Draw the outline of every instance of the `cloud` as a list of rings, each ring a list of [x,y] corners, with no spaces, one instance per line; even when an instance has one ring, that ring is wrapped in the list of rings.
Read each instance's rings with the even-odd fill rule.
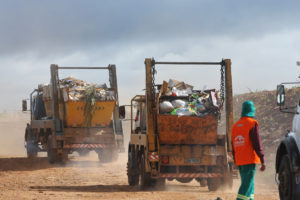
[[[199,1],[194,0],[176,1],[171,0],[144,2],[133,0],[99,1],[43,1],[30,0],[26,1],[3,1],[0,5],[1,41],[0,54],[22,53],[28,51],[33,51],[43,55],[75,51],[91,48],[100,48],[115,43],[139,43],[152,41],[156,42],[168,39],[178,39],[192,37],[201,37],[225,35],[236,39],[257,38],[274,31],[279,31],[283,29],[295,29],[299,23],[300,14],[297,9],[300,3],[296,1],[283,2],[279,1],[261,1],[257,3],[250,1],[225,1],[215,0],[209,1],[205,0]]]
[[[248,87],[252,90],[273,89],[278,82],[297,79],[298,70],[294,63],[299,59],[300,42],[299,35],[300,31],[298,10],[300,2],[291,0],[287,2],[266,0],[255,2],[251,1],[193,0],[182,1],[178,0],[142,1],[135,0],[95,1],[55,1],[21,0],[19,1],[0,1],[0,67],[2,71],[0,75],[0,94],[4,97],[0,103],[0,109],[19,109],[20,100],[25,97],[40,83],[48,83],[50,78],[49,69],[51,63],[67,66],[105,66],[109,64],[116,64],[121,102],[127,104],[130,98],[144,89],[145,85],[144,58],[153,57],[157,60],[192,61],[219,61],[223,58],[232,58],[234,93],[248,92]],[[157,76],[157,83],[172,77],[192,84],[201,88],[205,85],[210,88],[219,86],[219,73],[218,68],[198,69],[188,67],[179,69],[157,66],[160,70]],[[71,75],[87,77],[93,81],[107,81],[94,73],[78,72],[71,71]],[[69,72],[61,72],[61,77],[67,76]]]

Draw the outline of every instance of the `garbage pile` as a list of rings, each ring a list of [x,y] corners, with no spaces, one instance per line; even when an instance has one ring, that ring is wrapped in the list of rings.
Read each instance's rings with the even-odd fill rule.
[[[187,96],[191,94],[192,94],[193,86],[192,86],[188,84],[183,83],[185,82],[180,82],[176,80],[172,79],[170,79],[168,83],[165,80],[162,85],[162,89],[163,95],[170,96]]]
[[[168,83],[165,80],[163,83],[160,92],[161,93],[160,100],[159,108],[160,114],[166,114],[182,116],[205,116],[210,113],[219,114],[220,109],[218,93],[214,89],[202,91],[198,90],[193,90],[193,86],[171,79],[170,79]]]
[[[110,100],[114,100],[114,91],[110,90],[109,89],[106,84],[98,85],[91,83],[86,82],[82,80],[77,79],[73,77],[69,76],[69,77],[59,80],[59,84],[60,86],[61,92],[59,92],[59,98],[61,98],[61,94],[62,95],[65,102],[70,100],[71,101],[84,101],[86,96],[86,92],[89,90],[95,90],[94,95],[95,100],[105,101]],[[49,86],[44,86],[43,89],[44,97],[50,99],[51,99],[52,95]]]

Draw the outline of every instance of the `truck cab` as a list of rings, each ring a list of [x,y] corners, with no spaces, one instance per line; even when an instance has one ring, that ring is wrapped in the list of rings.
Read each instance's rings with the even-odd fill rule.
[[[298,102],[296,106],[292,107],[285,107],[285,89],[284,85],[292,83],[283,83],[277,86],[277,104],[281,112],[293,114],[294,115],[293,119],[292,130],[287,132],[287,133],[280,143],[277,150],[275,167],[276,171],[276,180],[278,184],[279,195],[281,200],[293,200],[300,199],[300,97],[298,98]]]

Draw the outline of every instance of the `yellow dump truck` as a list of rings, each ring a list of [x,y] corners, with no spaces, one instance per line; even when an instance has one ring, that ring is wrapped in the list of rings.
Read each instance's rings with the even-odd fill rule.
[[[25,146],[28,157],[33,157],[37,156],[38,152],[46,151],[50,163],[67,159],[68,154],[77,151],[81,156],[91,151],[97,151],[100,162],[110,162],[117,159],[119,152],[124,151],[122,124],[119,118],[119,108],[116,69],[115,64],[107,67],[62,67],[52,64],[50,68],[51,72],[51,83],[48,85],[39,85],[30,95],[30,107],[31,119],[26,128],[25,133]],[[60,80],[58,76],[58,70],[71,70],[108,70],[110,87],[105,84],[101,86],[94,84],[88,85],[83,81],[70,77]],[[23,111],[27,110],[27,101],[23,99]]]
[[[128,152],[127,172],[129,185],[140,185],[144,188],[155,184],[164,185],[166,179],[171,180],[176,180],[183,183],[187,183],[195,179],[199,182],[201,186],[208,186],[209,191],[215,191],[223,185],[232,187],[232,180],[235,176],[231,151],[231,129],[233,122],[232,87],[231,70],[231,61],[227,59],[220,62],[158,62],[153,59],[145,59],[146,71],[146,88],[145,95],[137,95],[131,101],[131,133]],[[161,85],[156,85],[154,81],[157,68],[158,65],[172,65],[176,66],[181,65],[216,65],[221,67],[221,73],[220,95],[215,89],[202,91],[192,89],[189,85],[185,85],[182,91],[176,91],[178,88],[171,86],[175,84],[165,82]],[[219,125],[223,103],[224,103],[226,111],[226,129],[223,134],[219,129]],[[171,110],[167,111],[171,105]]]

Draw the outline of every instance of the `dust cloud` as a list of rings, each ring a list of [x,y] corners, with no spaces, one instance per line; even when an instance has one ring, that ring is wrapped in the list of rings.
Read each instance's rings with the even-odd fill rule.
[[[61,199],[62,197],[70,199],[94,199],[98,198],[107,199],[184,199],[206,200],[213,199],[220,197],[224,200],[234,199],[237,193],[240,184],[240,180],[234,180],[233,189],[224,191],[210,192],[206,188],[201,188],[198,182],[194,180],[186,184],[180,183],[175,180],[171,181],[166,181],[166,187],[148,191],[140,191],[138,187],[132,187],[128,185],[126,172],[127,154],[126,152],[119,154],[119,159],[112,163],[103,163],[99,162],[97,153],[92,151],[86,156],[82,157],[75,152],[69,155],[69,159],[66,163],[50,165],[47,160],[45,153],[40,153],[38,158],[30,160],[26,159],[26,152],[24,146],[24,132],[26,125],[29,121],[29,113],[17,112],[13,113],[0,113],[0,181],[4,183],[2,187],[4,193],[0,195],[0,199],[8,199],[17,195],[27,199],[51,197],[51,199]],[[274,181],[273,164],[267,161],[267,171],[263,173],[257,169],[256,180],[256,199],[261,200],[277,200],[278,196]],[[123,121],[124,139],[125,150],[127,151],[130,134],[130,121]],[[19,174],[16,180],[16,174]]]
[[[18,112],[4,112],[0,113],[0,157],[26,157],[26,150],[24,146],[24,137],[26,125],[28,123],[30,123],[30,113],[28,112],[16,111]],[[130,137],[130,121],[124,121],[123,124],[124,139],[124,143],[125,151],[127,151],[127,149]],[[39,153],[39,156],[45,156],[45,153]],[[75,153],[70,156],[73,157],[78,155]],[[92,152],[91,152],[93,156],[98,156]]]
[[[0,157],[22,157],[26,156],[26,153],[24,145],[24,136],[25,132],[26,124],[29,123],[30,116],[29,112],[23,112],[19,111],[17,112],[12,112],[0,113]]]

